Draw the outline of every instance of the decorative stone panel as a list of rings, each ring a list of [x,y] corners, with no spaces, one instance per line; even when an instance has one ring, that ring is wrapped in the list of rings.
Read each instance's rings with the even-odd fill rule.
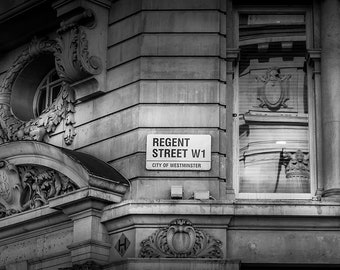
[[[169,226],[159,229],[146,239],[141,242],[141,249],[138,257],[147,258],[208,258],[223,259],[223,254],[221,248],[222,242],[214,238],[207,233],[194,227],[190,221],[186,219],[178,219],[171,221]]]
[[[37,208],[44,205],[48,204],[48,200],[57,196],[68,193],[79,188],[79,187],[67,177],[61,173],[43,166],[21,165],[16,166],[4,160],[0,160],[0,217],[6,216],[28,210]]]

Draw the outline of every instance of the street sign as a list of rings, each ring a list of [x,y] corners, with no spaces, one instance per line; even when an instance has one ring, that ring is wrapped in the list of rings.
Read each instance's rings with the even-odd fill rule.
[[[146,159],[146,169],[151,170],[201,170],[205,171],[211,169],[211,135],[187,135],[179,134],[181,135],[169,134],[150,134],[147,136]]]

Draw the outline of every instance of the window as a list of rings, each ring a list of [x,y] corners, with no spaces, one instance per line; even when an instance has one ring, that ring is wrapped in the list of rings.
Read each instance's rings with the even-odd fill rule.
[[[238,115],[237,121],[238,133],[238,158],[236,191],[239,198],[310,198],[312,189],[310,169],[310,131],[309,118],[310,102],[308,80],[305,56],[307,44],[306,23],[308,14],[304,11],[296,12],[281,11],[276,14],[272,11],[240,9],[238,19],[238,40],[240,52],[240,59],[238,67],[237,105]]]
[[[45,76],[39,85],[36,92],[34,99],[34,111],[35,117],[39,116],[42,112],[52,104],[60,93],[61,87],[62,82],[57,73],[55,69],[53,69]]]

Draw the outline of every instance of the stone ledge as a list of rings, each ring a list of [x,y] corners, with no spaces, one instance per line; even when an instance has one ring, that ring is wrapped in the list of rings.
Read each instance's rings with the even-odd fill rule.
[[[233,201],[223,200],[205,201],[183,200],[142,200],[132,201],[128,200],[116,205],[111,205],[104,208],[102,222],[104,222],[130,215],[174,215],[178,216],[183,215],[218,216],[285,216],[308,217],[336,217],[340,215],[340,203],[336,202],[324,202],[299,200],[270,200],[266,201],[250,200],[243,200]]]
[[[233,261],[210,259],[204,259],[194,258],[190,259],[184,258],[163,258],[141,259],[131,259],[133,258],[111,264],[108,269],[117,270],[144,270],[148,269],[169,270],[174,270],[172,269],[181,270],[203,270],[207,269],[214,270],[238,270],[240,262],[238,261]]]
[[[49,227],[56,226],[70,226],[64,223],[69,221],[69,218],[62,213],[61,211],[49,208],[49,206],[47,205],[36,209],[30,210],[20,213],[16,214],[6,217],[0,219],[0,239],[5,239],[9,237],[13,237],[22,236],[26,233],[31,234],[34,232],[41,230],[45,230]]]
[[[116,203],[121,201],[122,194],[117,194],[110,192],[102,191],[96,188],[90,187],[86,187],[81,189],[80,189],[73,192],[62,195],[49,200],[49,207],[51,208],[58,209],[62,209],[66,207],[81,203],[82,202],[90,199],[107,203]]]

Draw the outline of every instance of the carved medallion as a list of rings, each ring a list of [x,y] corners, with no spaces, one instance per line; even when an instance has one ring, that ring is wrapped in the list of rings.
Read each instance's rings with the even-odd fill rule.
[[[260,89],[258,99],[261,103],[258,105],[261,107],[266,107],[270,110],[274,111],[278,110],[283,107],[283,108],[287,108],[286,100],[289,100],[287,89],[287,85],[288,81],[291,77],[291,75],[281,75],[280,69],[274,67],[270,67],[266,72],[264,76],[257,77],[257,81],[263,82],[263,86]]]
[[[22,187],[18,172],[17,167],[12,164],[8,163],[7,161],[1,160],[0,163],[0,217],[8,215],[22,211],[22,206],[20,201],[22,192]]]
[[[139,257],[146,258],[219,258],[219,259],[223,257],[221,248],[222,242],[212,237],[205,232],[193,227],[192,223],[188,220],[184,219],[176,219],[171,222],[169,226],[159,229],[146,239],[141,242],[141,248]]]

